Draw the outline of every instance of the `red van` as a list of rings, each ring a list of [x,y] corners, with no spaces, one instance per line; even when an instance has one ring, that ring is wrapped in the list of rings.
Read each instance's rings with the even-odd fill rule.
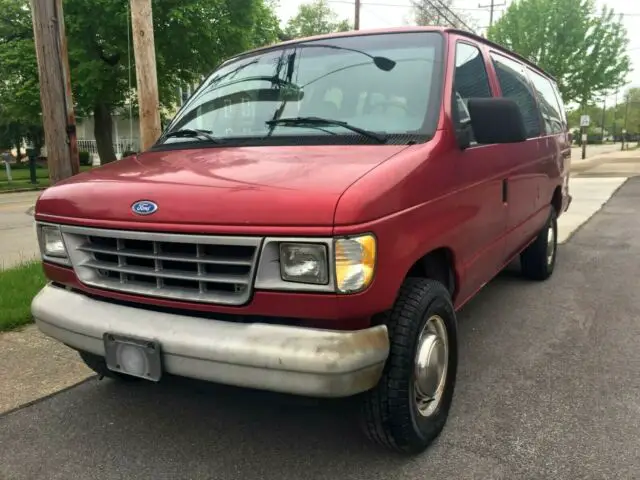
[[[203,82],[150,150],[66,180],[43,193],[36,205],[37,227],[48,284],[33,300],[32,312],[41,331],[75,349],[99,376],[159,380],[164,373],[245,387],[319,397],[361,396],[363,427],[370,438],[400,452],[421,452],[442,431],[452,402],[458,358],[456,312],[513,259],[520,256],[523,275],[534,280],[547,280],[556,265],[557,217],[567,209],[570,150],[565,113],[555,80],[530,62],[478,36],[452,29],[414,27],[381,31],[361,31],[291,41],[245,53],[225,62]]]

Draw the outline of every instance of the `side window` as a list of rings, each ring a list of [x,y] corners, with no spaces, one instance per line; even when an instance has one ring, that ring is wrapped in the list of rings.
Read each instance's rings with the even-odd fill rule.
[[[497,75],[502,92],[503,97],[513,99],[521,109],[528,138],[538,137],[541,133],[540,117],[535,98],[526,75],[523,68],[519,63],[502,56],[492,53],[491,56]]]
[[[568,125],[568,121],[565,107],[563,101],[562,96],[556,83],[554,82],[550,82],[552,83],[552,87],[553,89],[560,108],[561,117],[563,124],[564,128],[566,129]]]
[[[528,69],[529,74],[537,95],[547,134],[558,134],[563,132],[563,123],[561,111],[552,84],[547,78],[532,70]]]
[[[470,118],[467,108],[467,102],[469,98],[486,98],[492,96],[487,72],[485,66],[484,59],[479,49],[475,46],[462,42],[458,42],[456,46],[455,68],[454,79],[454,112],[456,122],[459,124],[468,122]]]

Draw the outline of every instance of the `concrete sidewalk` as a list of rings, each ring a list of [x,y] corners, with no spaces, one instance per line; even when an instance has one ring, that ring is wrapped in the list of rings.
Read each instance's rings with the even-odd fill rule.
[[[94,374],[79,359],[78,355],[72,350],[60,343],[43,335],[35,326],[31,325],[21,330],[0,334],[0,403],[0,414],[16,408],[79,383]]]

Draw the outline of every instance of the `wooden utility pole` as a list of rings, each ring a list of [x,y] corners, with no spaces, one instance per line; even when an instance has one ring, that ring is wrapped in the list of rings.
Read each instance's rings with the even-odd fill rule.
[[[627,93],[626,103],[625,108],[624,127],[623,130],[622,141],[621,150],[625,150],[625,144],[627,133],[628,118],[628,114],[630,99],[630,93]]]
[[[616,123],[617,117],[618,99],[619,89],[617,89],[615,93],[615,103],[613,111],[613,122],[612,127],[613,139],[614,145],[616,141]]]
[[[506,2],[498,5],[495,4],[495,0],[491,0],[490,5],[483,5],[479,4],[477,8],[489,8],[490,10],[490,18],[489,27],[493,26],[494,12],[496,8],[497,7],[506,6]]]
[[[32,20],[39,75],[42,114],[50,182],[52,185],[79,172],[79,164],[75,118],[73,107],[66,38],[62,5],[62,0],[31,0]]]
[[[602,134],[601,136],[602,142],[604,145],[605,137],[605,131],[606,111],[606,93],[603,99],[602,121]]]
[[[361,1],[359,0],[355,0],[355,6],[354,25],[354,29],[359,31],[360,27],[360,19]]]
[[[161,131],[155,50],[151,0],[130,0],[134,51],[136,70],[139,113],[141,150],[145,150],[151,147],[160,136]]]

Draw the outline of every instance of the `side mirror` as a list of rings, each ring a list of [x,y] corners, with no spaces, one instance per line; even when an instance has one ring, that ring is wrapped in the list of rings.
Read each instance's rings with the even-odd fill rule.
[[[474,135],[477,143],[482,144],[500,144],[524,142],[527,138],[523,117],[519,107],[513,100],[502,98],[470,98],[467,103]]]

